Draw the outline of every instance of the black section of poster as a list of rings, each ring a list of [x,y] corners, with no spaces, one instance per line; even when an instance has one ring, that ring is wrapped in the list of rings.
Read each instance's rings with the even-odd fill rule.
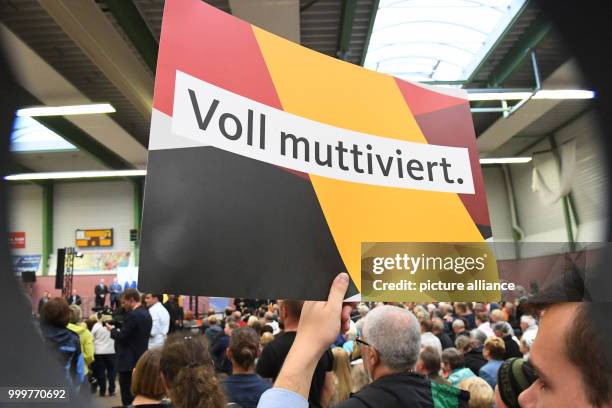
[[[143,215],[139,277],[139,288],[148,292],[156,292],[227,297],[321,300],[327,299],[331,283],[338,273],[346,270],[310,182],[275,166],[210,147],[150,151],[145,189]],[[347,296],[358,293],[352,281]]]

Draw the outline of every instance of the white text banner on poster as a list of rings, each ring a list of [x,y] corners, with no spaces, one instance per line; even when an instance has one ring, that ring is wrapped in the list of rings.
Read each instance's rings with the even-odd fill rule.
[[[470,194],[474,192],[468,149],[411,142],[366,134],[336,127],[300,117],[238,95],[178,71],[176,77],[172,126],[172,134],[193,140],[204,146],[211,146],[249,158],[306,173],[351,182],[399,188]],[[170,137],[164,144],[155,143],[157,148],[175,148]]]

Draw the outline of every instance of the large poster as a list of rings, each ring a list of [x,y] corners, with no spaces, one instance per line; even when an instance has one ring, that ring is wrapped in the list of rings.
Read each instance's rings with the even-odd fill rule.
[[[410,83],[314,52],[228,15],[198,0],[166,0],[155,85],[142,231],[139,284],[148,291],[225,297],[325,299],[332,279],[341,271],[347,271],[352,279],[349,296],[358,295],[361,287],[362,243],[407,242],[454,242],[483,243],[491,233],[469,104],[464,91]]]

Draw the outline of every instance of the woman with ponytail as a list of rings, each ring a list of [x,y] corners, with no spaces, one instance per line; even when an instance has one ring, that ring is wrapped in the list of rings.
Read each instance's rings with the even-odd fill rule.
[[[226,406],[225,397],[220,384],[215,374],[206,339],[201,335],[184,334],[179,332],[168,337],[163,347],[160,364],[162,380],[172,403],[173,408],[221,408]]]
[[[232,375],[227,377],[224,382],[225,391],[229,400],[243,408],[256,408],[260,398],[264,391],[271,388],[271,384],[267,381],[258,376],[255,372],[255,360],[260,354],[260,346],[259,337],[252,327],[244,327],[232,330],[229,346],[227,350],[227,357],[232,361]]]

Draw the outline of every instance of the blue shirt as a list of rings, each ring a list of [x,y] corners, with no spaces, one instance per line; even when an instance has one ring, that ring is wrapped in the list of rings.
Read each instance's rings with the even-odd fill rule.
[[[465,367],[461,368],[459,368],[454,370],[448,377],[447,379],[451,384],[452,385],[458,387],[460,383],[464,380],[468,378],[475,377],[475,375],[469,368]]]
[[[308,401],[303,397],[301,395],[286,389],[274,387],[268,390],[262,395],[257,408],[308,408]]]
[[[479,373],[479,377],[483,378],[494,390],[497,383],[497,376],[499,369],[504,362],[500,360],[489,360],[485,365],[480,368]]]
[[[233,402],[239,405],[243,408],[256,408],[261,396],[264,392],[273,386],[267,381],[255,374],[240,374],[228,376],[223,382],[226,394],[230,402]]]

